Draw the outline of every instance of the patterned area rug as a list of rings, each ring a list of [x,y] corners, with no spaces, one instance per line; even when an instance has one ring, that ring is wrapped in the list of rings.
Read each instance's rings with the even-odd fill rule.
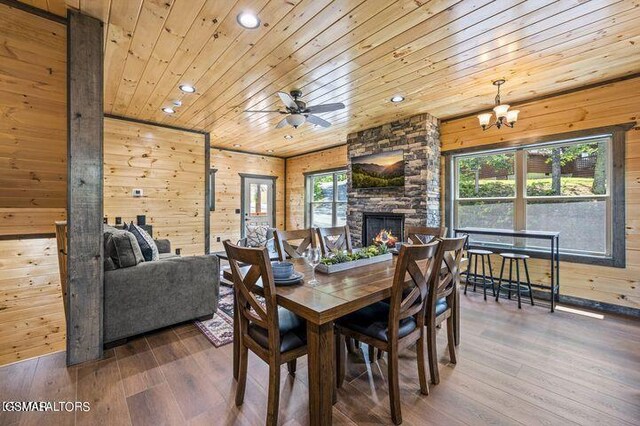
[[[212,319],[204,321],[194,321],[194,323],[215,347],[219,347],[233,342],[233,289],[222,284],[220,287],[220,297],[217,311],[214,315]]]

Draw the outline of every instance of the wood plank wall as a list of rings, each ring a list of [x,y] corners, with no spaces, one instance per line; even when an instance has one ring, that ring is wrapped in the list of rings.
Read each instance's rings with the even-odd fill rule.
[[[205,189],[204,158],[204,135],[112,118],[104,118],[104,213],[110,224],[115,224],[115,217],[122,217],[124,222],[136,221],[136,216],[142,214],[147,215],[147,224],[153,225],[154,238],[165,238],[171,241],[172,249],[181,248],[183,255],[196,255],[204,253],[204,193]],[[139,198],[132,197],[132,189],[142,189],[144,196]]]
[[[0,3],[0,109],[0,218],[0,235],[54,233],[54,221],[64,218],[66,206],[67,176],[66,152],[67,148],[66,91],[66,26]]]
[[[0,3],[0,108],[0,236],[51,233],[55,232],[54,221],[65,218],[67,182],[66,29],[63,25]],[[55,238],[22,238],[0,241],[0,365],[65,349],[65,324],[59,280]]]
[[[520,111],[520,119],[514,129],[491,130],[483,132],[475,116],[443,122],[441,128],[442,153],[451,150],[538,137],[635,121],[640,118],[640,78],[604,85],[551,98],[515,105]],[[634,308],[640,308],[640,126],[627,132],[625,169],[626,173],[626,224],[627,266],[625,269],[561,262],[561,293],[567,295]],[[547,262],[532,259],[532,281],[548,283]]]
[[[342,145],[337,147],[287,159],[286,168],[287,171],[286,176],[287,219],[286,228],[290,230],[301,229],[305,228],[304,215],[305,211],[304,200],[305,182],[304,173],[332,169],[340,167],[346,167],[347,163],[347,145]]]
[[[285,160],[281,158],[248,154],[211,148],[211,169],[217,169],[214,193],[216,209],[211,215],[211,251],[219,251],[224,249],[221,242],[229,238],[233,243],[240,239],[242,218],[240,214],[236,213],[236,209],[241,209],[241,180],[240,173],[257,175],[276,176],[276,227],[284,230],[284,215]],[[215,146],[215,139],[210,142]]]

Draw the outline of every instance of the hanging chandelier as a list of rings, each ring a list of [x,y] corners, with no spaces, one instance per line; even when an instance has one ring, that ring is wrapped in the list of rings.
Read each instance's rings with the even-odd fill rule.
[[[493,109],[496,119],[494,123],[490,124],[491,119],[493,115],[492,113],[484,113],[477,116],[483,131],[495,126],[499,129],[503,126],[513,128],[518,118],[519,110],[509,110],[510,105],[506,104],[501,104],[500,93],[500,86],[505,83],[506,79],[499,79],[494,81],[493,80],[493,85],[497,86],[498,90],[495,99],[495,106]]]

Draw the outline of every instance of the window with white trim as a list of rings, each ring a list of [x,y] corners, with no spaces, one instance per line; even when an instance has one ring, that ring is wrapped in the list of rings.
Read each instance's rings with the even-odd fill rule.
[[[347,179],[346,170],[339,170],[325,171],[306,175],[305,206],[305,220],[308,227],[326,227],[341,226],[346,224],[347,190]]]

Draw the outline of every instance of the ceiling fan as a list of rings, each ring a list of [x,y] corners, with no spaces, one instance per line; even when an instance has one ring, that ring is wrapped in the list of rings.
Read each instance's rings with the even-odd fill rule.
[[[324,127],[330,127],[332,123],[312,114],[331,112],[345,108],[344,103],[335,103],[312,106],[307,106],[305,102],[298,99],[302,97],[302,92],[299,90],[292,90],[290,93],[282,92],[277,93],[284,105],[286,110],[245,110],[245,112],[262,113],[276,113],[288,115],[276,125],[276,129],[280,129],[288,124],[296,128],[307,122]]]

